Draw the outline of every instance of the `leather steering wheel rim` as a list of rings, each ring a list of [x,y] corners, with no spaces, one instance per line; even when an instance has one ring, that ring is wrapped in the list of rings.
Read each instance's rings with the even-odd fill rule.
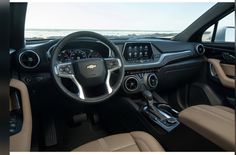
[[[113,43],[103,36],[97,33],[88,31],[80,31],[68,35],[63,38],[58,42],[53,51],[53,53],[51,61],[51,67],[53,78],[56,83],[56,84],[64,94],[75,100],[80,102],[91,103],[96,103],[104,101],[108,99],[114,95],[119,89],[122,83],[124,76],[124,65],[121,53],[118,50]],[[110,48],[111,51],[113,51],[115,58],[107,59],[106,58],[106,62],[112,61],[114,60],[118,62],[115,64],[119,63],[119,68],[115,69],[118,70],[118,75],[117,80],[113,86],[112,85],[112,89],[108,89],[108,92],[103,95],[95,97],[84,97],[84,99],[80,93],[80,95],[73,93],[66,88],[63,84],[59,72],[57,67],[61,65],[59,64],[58,63],[58,55],[61,50],[70,42],[74,40],[82,37],[91,38],[93,38],[99,41],[100,41]],[[110,76],[109,78],[107,74],[108,82],[109,84]],[[109,70],[105,70],[110,74]],[[103,83],[107,85],[107,80],[106,78],[106,83]],[[73,77],[73,82],[75,82],[74,79]],[[73,71],[73,67],[69,67],[72,68]],[[72,77],[74,76],[70,76],[68,77]],[[82,86],[81,89],[82,91]]]

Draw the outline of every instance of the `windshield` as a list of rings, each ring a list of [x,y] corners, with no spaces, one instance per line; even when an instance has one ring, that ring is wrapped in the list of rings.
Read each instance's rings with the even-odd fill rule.
[[[32,39],[54,39],[62,37],[76,31],[80,31],[85,30],[97,32],[111,38],[137,37],[166,38],[171,38],[183,30],[206,11],[216,3],[28,3],[25,28],[25,36],[27,40]]]

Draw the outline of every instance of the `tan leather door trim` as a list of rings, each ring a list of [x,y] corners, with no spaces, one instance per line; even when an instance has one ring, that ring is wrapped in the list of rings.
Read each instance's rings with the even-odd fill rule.
[[[232,76],[232,71],[230,70],[229,72],[229,68],[225,65],[224,64],[222,68],[222,65],[221,67],[220,60],[216,59],[208,59],[208,62],[213,65],[214,68],[217,75],[218,75],[219,79],[223,86],[230,88],[233,88],[234,90],[235,86],[235,80],[231,78],[228,77],[227,74],[231,74]]]
[[[234,77],[235,75],[235,66],[234,65],[224,64],[221,63],[221,66],[225,74],[228,76]]]
[[[32,126],[32,118],[30,102],[29,97],[28,90],[25,84],[19,80],[13,79],[10,82],[10,86],[15,88],[19,90],[21,94],[22,105],[23,117],[23,121],[22,130],[18,133],[12,136],[10,136],[10,150],[11,152],[18,151],[16,152],[22,151],[27,152],[25,151],[30,151],[31,145]]]

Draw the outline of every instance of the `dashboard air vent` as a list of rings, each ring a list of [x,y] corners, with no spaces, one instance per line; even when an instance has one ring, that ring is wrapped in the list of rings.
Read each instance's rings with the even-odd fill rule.
[[[205,53],[205,49],[203,45],[202,44],[198,44],[196,47],[196,51],[198,55],[203,55]]]
[[[36,67],[37,67],[40,62],[40,60],[39,55],[35,52],[31,50],[29,50],[22,52],[19,56],[19,62],[21,66],[27,69],[32,69]]]
[[[134,77],[128,77],[125,81],[124,86],[125,84],[125,88],[129,91],[132,92],[138,89],[138,80]]]

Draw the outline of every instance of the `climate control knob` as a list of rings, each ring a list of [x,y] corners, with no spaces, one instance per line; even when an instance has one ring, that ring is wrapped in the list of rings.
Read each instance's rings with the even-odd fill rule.
[[[158,83],[158,79],[156,75],[154,74],[150,74],[149,76],[148,74],[147,83],[150,88],[156,88]]]

